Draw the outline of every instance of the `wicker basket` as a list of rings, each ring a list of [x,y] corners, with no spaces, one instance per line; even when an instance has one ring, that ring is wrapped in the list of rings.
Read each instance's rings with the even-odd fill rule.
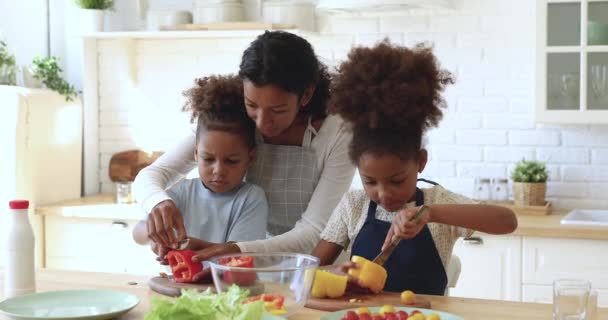
[[[546,183],[523,183],[513,182],[514,201],[515,205],[545,205]]]

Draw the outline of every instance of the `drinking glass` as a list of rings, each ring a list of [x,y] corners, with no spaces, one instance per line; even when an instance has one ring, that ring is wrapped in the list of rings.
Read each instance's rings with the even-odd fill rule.
[[[116,199],[118,204],[129,204],[134,202],[134,197],[132,191],[132,182],[117,182],[116,185]]]
[[[560,279],[553,282],[553,320],[586,320],[587,312],[587,305],[591,287],[591,282],[585,280],[569,279]]]

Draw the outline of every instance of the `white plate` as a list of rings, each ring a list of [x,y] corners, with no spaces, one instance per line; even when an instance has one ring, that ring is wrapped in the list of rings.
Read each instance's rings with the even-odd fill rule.
[[[57,291],[45,292],[21,296],[5,300],[0,303],[0,313],[15,319],[23,320],[58,319],[77,319],[81,320],[88,319],[111,319],[128,312],[136,306],[139,302],[138,298],[132,295],[123,292],[100,290],[71,290],[69,291]]]

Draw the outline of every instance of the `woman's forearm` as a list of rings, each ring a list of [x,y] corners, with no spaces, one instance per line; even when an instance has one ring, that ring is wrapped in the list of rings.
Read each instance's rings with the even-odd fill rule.
[[[507,208],[493,205],[477,204],[448,204],[444,205],[430,205],[430,222],[440,223],[462,227],[491,234],[505,234],[513,232],[517,227],[517,219],[513,211]]]

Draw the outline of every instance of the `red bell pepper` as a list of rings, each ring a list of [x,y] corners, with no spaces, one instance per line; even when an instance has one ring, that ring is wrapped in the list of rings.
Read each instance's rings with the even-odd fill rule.
[[[197,263],[192,261],[192,257],[197,253],[190,250],[173,250],[168,252],[167,259],[171,268],[175,282],[182,283],[188,283],[193,282],[193,277],[204,269],[201,263]]]
[[[226,282],[236,284],[240,286],[246,286],[251,284],[255,281],[256,277],[256,272],[236,271],[237,270],[230,271],[228,270],[223,272],[223,280]],[[249,256],[241,256],[235,257],[223,258],[219,260],[219,264],[232,267],[249,268],[254,268],[254,262],[253,257]]]

